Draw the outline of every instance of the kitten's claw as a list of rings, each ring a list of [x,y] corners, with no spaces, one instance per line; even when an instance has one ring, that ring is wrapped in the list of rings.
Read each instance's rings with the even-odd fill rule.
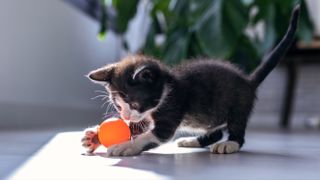
[[[89,128],[84,131],[84,137],[81,139],[82,145],[85,149],[86,148],[88,153],[92,153],[95,150],[100,146],[100,143],[98,139],[97,128]]]
[[[190,139],[185,139],[181,141],[178,142],[178,146],[181,147],[201,147],[198,140],[196,139],[198,138],[194,138]]]
[[[212,153],[221,154],[229,154],[234,153],[239,151],[240,147],[238,143],[234,141],[227,141],[219,143],[218,143],[211,145],[210,150]]]
[[[137,145],[132,142],[125,142],[125,143],[114,145],[108,148],[107,151],[107,156],[132,156],[140,154],[142,152],[142,148],[141,148]]]

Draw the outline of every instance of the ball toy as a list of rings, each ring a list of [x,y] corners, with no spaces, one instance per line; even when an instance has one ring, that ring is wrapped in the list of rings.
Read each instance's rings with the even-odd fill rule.
[[[111,118],[102,122],[99,127],[98,132],[98,138],[101,144],[105,146],[105,147],[109,147],[112,145],[121,143],[127,141],[129,141],[131,137],[130,129],[126,123],[121,119],[115,118]]]

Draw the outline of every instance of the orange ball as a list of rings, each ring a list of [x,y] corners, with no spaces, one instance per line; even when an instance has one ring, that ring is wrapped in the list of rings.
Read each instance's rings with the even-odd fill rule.
[[[98,136],[100,143],[106,147],[108,147],[112,145],[121,143],[130,140],[131,134],[130,130],[127,124],[121,119],[114,118],[110,118],[101,123],[99,128],[98,131]]]

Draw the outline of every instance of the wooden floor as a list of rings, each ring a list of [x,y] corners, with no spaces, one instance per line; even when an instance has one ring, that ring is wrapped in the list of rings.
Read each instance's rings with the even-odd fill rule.
[[[12,172],[15,169],[28,159],[39,149],[49,140],[54,136],[57,131],[47,130],[18,131],[12,130],[3,130],[3,128],[0,132],[0,179],[2,179]]]
[[[207,149],[202,149],[178,148],[174,143],[168,144],[139,156],[133,157],[108,158],[104,156],[104,149],[100,149],[95,156],[87,156],[81,155],[84,151],[81,149],[79,140],[82,134],[78,132],[73,132],[61,133],[53,136],[57,131],[36,131],[0,132],[1,145],[0,156],[0,179],[78,179],[186,179],[294,179],[319,179],[320,175],[320,132],[265,132],[249,130],[247,134],[247,142],[240,153],[228,155],[218,155],[209,153]]]

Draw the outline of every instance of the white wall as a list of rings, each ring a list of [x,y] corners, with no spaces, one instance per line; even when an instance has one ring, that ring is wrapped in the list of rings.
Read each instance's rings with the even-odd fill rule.
[[[309,12],[315,26],[315,32],[317,36],[320,36],[320,1],[318,0],[307,0],[307,5],[309,9]]]
[[[100,109],[100,103],[89,99],[96,94],[92,91],[101,88],[89,82],[84,75],[94,68],[115,60],[118,52],[115,46],[115,37],[110,34],[105,42],[101,42],[97,41],[96,37],[98,29],[98,24],[63,1],[23,0],[1,0],[0,9],[0,121],[0,125],[4,126],[10,122],[18,121],[16,124],[28,124],[29,121],[34,121],[31,112],[35,113],[34,108],[63,108],[95,110]],[[26,111],[18,117],[16,116],[25,108],[33,108],[33,111]],[[28,116],[31,119],[20,120],[24,116]],[[48,110],[54,114],[58,113]],[[48,112],[47,116],[52,116]]]

